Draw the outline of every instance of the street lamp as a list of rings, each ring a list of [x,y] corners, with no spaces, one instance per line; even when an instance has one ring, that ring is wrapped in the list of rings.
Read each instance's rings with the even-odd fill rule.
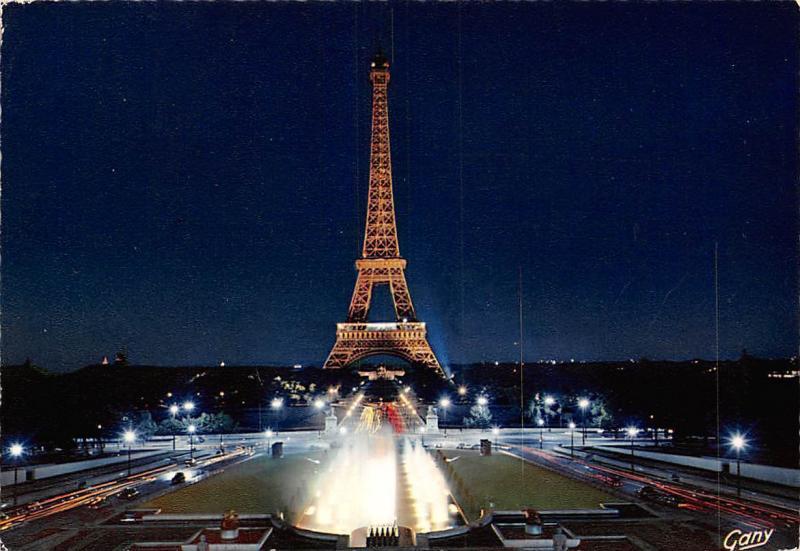
[[[740,455],[742,450],[747,446],[747,442],[743,435],[737,433],[731,437],[730,444],[736,453],[737,465],[737,497],[741,497],[741,466]]]
[[[447,397],[444,397],[440,399],[439,403],[443,410],[444,414],[444,436],[447,437],[447,411],[451,404],[451,400]]]
[[[283,406],[284,402],[283,397],[276,397],[271,400],[270,407],[272,411],[277,412],[281,410]],[[279,420],[276,414],[272,419],[276,422]]]
[[[539,441],[540,445],[540,449],[543,449],[543,430],[544,420],[541,418],[537,418],[536,422],[540,429],[540,436]]]
[[[15,507],[17,504],[17,495],[18,473],[18,461],[24,452],[24,449],[22,445],[17,443],[11,445],[9,451],[14,463],[14,482],[13,503]]]
[[[194,410],[195,406],[195,404],[191,401],[185,401],[183,405],[183,409],[188,412],[190,412]]]
[[[190,461],[193,461],[193,453],[194,449],[193,444],[193,436],[196,431],[196,427],[193,423],[187,426],[187,431],[189,435],[190,442]]]
[[[639,431],[639,429],[635,427],[631,426],[626,429],[626,434],[630,437],[631,441],[631,471],[633,472],[635,471],[634,456],[635,456],[634,441]]]
[[[316,398],[313,403],[314,408],[320,413],[323,409],[325,405],[325,401],[324,400],[320,398]],[[322,434],[322,429],[321,427],[318,431],[318,438],[321,438]],[[324,424],[324,418],[323,420],[323,426]]]
[[[548,395],[544,397],[544,403],[546,410],[546,412],[549,416],[550,412],[550,409],[557,401],[551,396]],[[559,427],[562,427],[560,415],[559,417]],[[548,432],[551,432],[551,427],[552,426],[548,425]]]
[[[571,458],[574,458],[574,430],[576,427],[575,423],[571,421],[568,426],[570,430],[571,442],[570,450],[570,454]]]
[[[465,385],[461,385],[460,387],[459,385],[458,392],[459,396],[466,396],[467,392],[467,388]]]
[[[494,436],[494,447],[497,448],[497,438],[499,434],[499,427],[496,426],[492,428],[492,433]]]
[[[123,433],[123,440],[127,445],[128,453],[127,462],[127,466],[128,476],[131,477],[131,447],[136,438],[136,435],[134,431],[129,429]]]
[[[579,407],[582,412],[582,422],[583,426],[582,441],[582,445],[585,446],[586,444],[586,409],[590,406],[590,401],[585,398],[581,398],[578,402]]]
[[[172,433],[173,439],[172,437],[173,451],[177,450],[176,449],[176,434],[175,419],[180,409],[178,405],[174,404],[169,407],[169,411],[172,417],[173,422],[172,425]]]

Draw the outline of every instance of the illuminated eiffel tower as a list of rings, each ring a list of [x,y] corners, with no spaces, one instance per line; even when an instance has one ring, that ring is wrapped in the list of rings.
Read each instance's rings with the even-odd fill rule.
[[[398,356],[412,364],[423,365],[436,371],[444,377],[444,372],[428,342],[425,323],[417,320],[405,277],[406,260],[400,256],[396,229],[392,182],[387,89],[390,78],[388,58],[379,53],[371,63],[370,78],[373,88],[372,129],[368,201],[365,234],[361,258],[356,260],[357,278],[346,323],[337,323],[336,341],[324,365],[325,368],[340,368],[366,357],[383,354]],[[396,321],[385,323],[367,322],[373,288],[388,284],[395,311]]]

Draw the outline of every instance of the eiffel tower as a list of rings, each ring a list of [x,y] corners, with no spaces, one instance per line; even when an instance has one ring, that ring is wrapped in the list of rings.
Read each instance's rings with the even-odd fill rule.
[[[422,365],[434,370],[444,378],[444,372],[428,342],[425,322],[418,321],[405,278],[406,260],[400,256],[393,198],[387,91],[390,78],[389,60],[380,52],[371,63],[370,78],[373,88],[372,126],[369,186],[366,225],[361,258],[355,264],[358,274],[346,322],[337,324],[336,341],[324,365],[325,368],[342,368],[365,357],[384,354],[400,357],[413,365]],[[387,284],[392,298],[396,318],[394,322],[376,323],[367,321],[373,289]]]

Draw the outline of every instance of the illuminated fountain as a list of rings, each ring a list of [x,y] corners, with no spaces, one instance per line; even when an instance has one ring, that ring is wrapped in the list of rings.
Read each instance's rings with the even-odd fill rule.
[[[425,532],[441,530],[449,527],[453,524],[449,507],[449,498],[450,492],[444,477],[429,453],[419,445],[412,445],[409,440],[405,438],[402,459],[402,467],[405,477],[408,482],[408,492],[415,518],[412,527],[419,532]]]
[[[361,527],[405,525],[419,533],[444,529],[454,524],[449,507],[449,491],[444,477],[429,454],[419,445],[413,445],[408,438],[394,433],[394,425],[381,409],[365,405],[358,417],[359,421],[355,429],[343,430],[338,442],[340,446],[332,450],[311,493],[312,499],[299,522],[300,527],[329,533],[350,534]]]
[[[357,527],[392,524],[396,518],[396,455],[395,444],[391,434],[382,431],[376,434],[358,433],[343,438],[341,448],[335,451],[321,474],[314,492],[313,504],[307,508],[299,525],[310,529],[341,534],[348,534]]]

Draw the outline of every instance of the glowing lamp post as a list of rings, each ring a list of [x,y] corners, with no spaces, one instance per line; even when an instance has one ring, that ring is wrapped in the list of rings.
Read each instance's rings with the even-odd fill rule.
[[[175,419],[180,409],[176,404],[170,405],[169,411],[172,417],[173,422],[172,425],[172,443],[173,451],[177,450],[176,449],[176,436],[175,423]]]
[[[578,405],[581,410],[582,414],[582,422],[583,426],[582,437],[582,445],[585,446],[586,444],[586,409],[590,406],[590,402],[587,398],[583,398],[578,401]]]
[[[740,455],[742,450],[747,446],[747,442],[743,435],[737,433],[731,438],[730,443],[731,446],[736,453],[737,467],[737,497],[741,497],[741,466]]]
[[[574,458],[574,430],[576,426],[574,422],[570,422],[569,424],[570,434],[571,439],[570,454],[571,458]]]
[[[444,414],[444,436],[447,437],[447,411],[451,404],[451,400],[447,397],[443,397],[439,402]]]
[[[10,446],[9,452],[13,460],[14,466],[14,482],[13,503],[15,507],[17,504],[17,495],[18,473],[18,464],[19,458],[24,454],[24,449],[21,444],[15,443]]]
[[[497,438],[499,434],[499,427],[496,427],[496,426],[492,428],[492,433],[494,436],[494,447],[497,448]]]
[[[325,406],[325,402],[322,398],[318,398],[314,400],[313,405],[315,409],[317,412],[321,412]],[[320,437],[321,439],[322,433],[322,429],[321,429],[319,430],[318,431],[318,437]],[[324,418],[323,420],[323,425],[324,423]]]
[[[190,451],[190,461],[193,461],[193,454],[194,450],[193,441],[193,437],[196,431],[196,427],[193,423],[187,426],[187,431],[189,435]]]
[[[635,427],[628,427],[626,430],[627,435],[631,438],[631,471],[634,472],[635,470],[635,465],[634,461],[635,455],[634,441],[639,431],[639,429]]]
[[[537,418],[536,422],[540,430],[540,435],[539,439],[540,449],[543,449],[543,430],[544,420],[541,418]]]
[[[277,422],[278,419],[277,414],[283,407],[283,398],[277,397],[272,399],[270,406],[271,410],[276,413],[274,420]]]
[[[127,446],[127,471],[129,478],[131,475],[131,448],[133,443],[136,439],[136,435],[134,431],[128,430],[123,433],[123,439]]]
[[[543,401],[546,409],[547,414],[549,415],[550,411],[549,411],[556,402],[554,398],[551,396],[545,396]],[[549,424],[548,426],[548,432],[552,431],[551,430],[551,426]],[[559,426],[563,426],[561,424],[561,419],[559,422]],[[560,420],[560,415],[559,418]]]
[[[460,385],[458,389],[458,394],[463,397],[467,395],[467,387],[463,385]]]

